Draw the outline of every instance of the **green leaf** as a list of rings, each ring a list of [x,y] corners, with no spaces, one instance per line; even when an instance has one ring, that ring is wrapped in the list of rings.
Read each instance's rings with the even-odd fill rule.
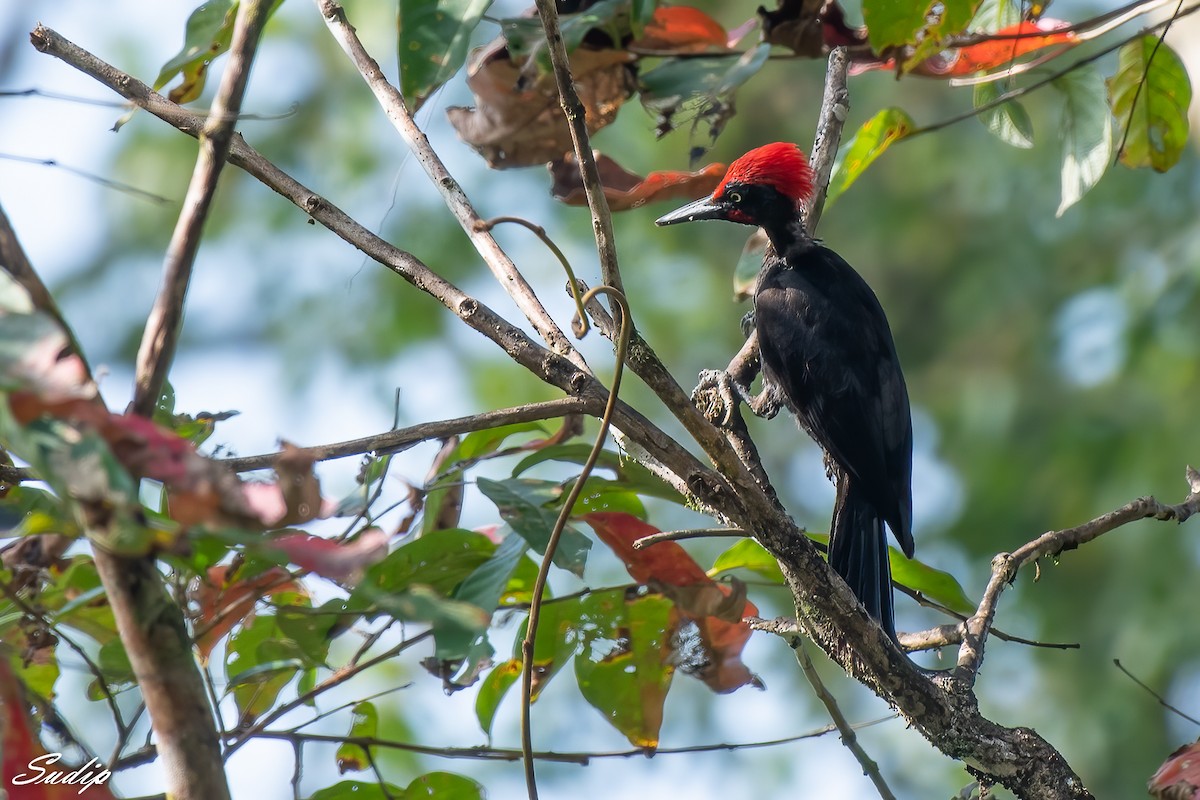
[[[561,33],[568,53],[574,51],[582,42],[587,33],[594,29],[604,30],[614,42],[619,42],[630,29],[630,0],[599,0],[582,12],[561,15],[559,19]],[[543,30],[539,16],[508,18],[500,20],[501,32],[513,57],[518,59],[536,55],[548,67],[548,55],[545,51]]]
[[[602,450],[596,463],[596,469],[612,470],[616,477],[616,483],[641,495],[654,497],[682,505],[687,503],[680,493],[640,463],[617,452]],[[517,478],[536,465],[549,461],[562,461],[581,465],[585,463],[592,448],[591,443],[567,443],[543,448],[525,457],[513,468],[512,477]]]
[[[410,108],[416,108],[461,68],[466,59],[472,33],[491,4],[490,0],[400,0],[398,18],[398,51],[401,91]]]
[[[170,92],[170,100],[181,104],[189,102],[199,97],[204,88],[208,65],[217,57],[229,49],[231,41],[237,6],[236,0],[211,0],[196,8],[190,16],[185,27],[185,41],[181,50],[163,65],[153,87],[157,92],[176,76],[182,74],[184,81]]]
[[[475,781],[462,775],[444,772],[432,772],[415,778],[403,791],[402,800],[484,800],[485,796],[484,787]]]
[[[981,0],[938,0],[932,7],[938,10],[933,22],[925,27],[919,34],[911,55],[905,61],[902,66],[902,71],[906,71],[943,50],[943,42],[947,37],[961,33],[968,27],[981,4]]]
[[[583,697],[636,747],[657,747],[663,716],[663,708],[675,668],[671,662],[673,601],[658,595],[631,597],[623,591],[596,592],[584,598],[581,618],[582,650],[575,660],[576,677]]]
[[[977,606],[968,598],[959,582],[947,572],[933,568],[918,560],[910,560],[895,548],[889,548],[889,555],[893,581],[921,593],[933,600],[961,614],[972,614]]]
[[[498,665],[481,681],[476,700],[475,710],[480,727],[487,734],[490,744],[492,735],[492,728],[497,711],[501,701],[509,689],[520,677],[522,662],[518,659],[511,659]]]
[[[528,544],[519,536],[511,535],[506,537],[496,549],[490,558],[479,566],[459,584],[453,595],[454,599],[474,605],[490,612],[497,607],[500,598],[512,575],[528,548]]]
[[[1031,119],[1023,106],[1015,98],[979,114],[978,119],[992,133],[1007,144],[1024,149],[1032,148],[1034,143],[1034,133]],[[996,100],[1002,94],[999,82],[988,82],[975,85],[973,96],[973,106],[979,108]]]
[[[916,126],[909,114],[895,107],[882,110],[864,124],[841,150],[835,163],[826,201],[826,209],[886,150],[913,130]]]
[[[260,615],[231,635],[228,641],[225,667],[227,680],[240,713],[240,722],[248,724],[271,708],[284,687],[304,666],[303,660],[297,657],[295,644],[288,645],[278,641],[281,635],[274,615]]]
[[[382,785],[377,782],[343,781],[321,789],[308,796],[308,800],[409,800],[409,796],[404,789],[389,783]]]
[[[1063,96],[1063,114],[1061,128],[1063,147],[1063,161],[1061,173],[1062,197],[1055,216],[1060,217],[1100,180],[1108,166],[1113,145],[1110,115],[1103,79],[1094,66],[1089,65],[1069,72],[1051,83]]]
[[[19,632],[10,638],[6,634],[6,641],[14,646],[10,648],[4,648],[8,653],[11,666],[24,685],[38,696],[49,700],[54,697],[54,688],[61,672],[57,657],[57,650],[53,645],[37,649],[35,657],[26,665],[23,652],[27,643],[26,637]]]
[[[456,486],[464,480],[465,470],[480,460],[497,452],[510,436],[535,431],[545,433],[546,429],[543,423],[535,421],[506,425],[469,433],[443,461],[445,466],[427,491],[424,507],[422,525],[422,534],[426,535],[436,531],[443,504],[462,489]]]
[[[909,560],[896,547],[889,547],[889,561],[894,581],[960,613],[967,614],[974,612],[975,604],[966,595],[960,583],[949,573],[934,568],[916,559]],[[751,539],[742,539],[718,556],[709,574],[713,576],[736,569],[746,569],[768,580],[783,585],[784,578],[776,560],[757,542]],[[828,534],[806,532],[807,537],[822,545],[828,545]]]
[[[402,593],[382,595],[374,598],[375,604],[383,611],[399,619],[411,621],[428,622],[437,627],[444,626],[448,629],[459,628],[463,636],[473,641],[477,635],[486,630],[491,620],[491,613],[472,605],[439,596],[427,587],[416,585]]]
[[[973,31],[984,33],[993,33],[1003,28],[1020,23],[1022,16],[1021,0],[982,0],[968,28]]]
[[[211,62],[228,50],[231,42],[238,4],[235,0],[209,0],[196,8],[189,17],[185,27],[185,41],[181,50],[163,65],[153,87],[157,91],[161,89],[175,77],[182,74],[183,81],[169,93],[169,100],[182,104],[195,100],[203,92],[208,68]],[[283,0],[273,0],[267,16],[273,14]]]
[[[759,71],[766,62],[770,51],[770,44],[761,44],[731,63],[729,58],[666,58],[661,65],[639,76],[640,99],[643,105],[650,113],[658,118],[658,132],[660,136],[673,129],[681,112],[696,110],[693,126],[703,123],[708,126],[711,139],[715,140],[726,122],[734,114],[733,97],[737,89]]]
[[[558,500],[562,493],[561,487],[553,482],[516,479],[497,481],[479,478],[476,484],[482,493],[495,503],[505,521],[538,553],[544,553],[559,512],[548,505]],[[591,541],[577,529],[568,524],[564,529],[554,556],[553,563],[581,577]]]
[[[372,599],[381,594],[401,592],[416,584],[428,586],[444,595],[449,595],[459,583],[490,558],[497,547],[483,534],[462,529],[447,529],[409,541],[369,568],[351,595]]]
[[[747,538],[738,541],[717,557],[709,574],[713,576],[739,568],[746,569],[775,583],[784,584],[784,577],[776,559],[767,552],[757,541]]]
[[[1149,167],[1164,173],[1178,162],[1187,143],[1189,126],[1188,111],[1191,99],[1191,87],[1186,68],[1172,48],[1155,35],[1148,34],[1120,48],[1117,73],[1107,83],[1112,111],[1118,122],[1123,148],[1119,154],[1121,163],[1130,168]]]
[[[331,631],[340,620],[338,610],[344,607],[343,601],[335,599],[328,601],[319,608],[314,609],[306,605],[279,605],[275,614],[280,634],[295,645],[303,660],[306,667],[326,666]],[[344,616],[357,620],[357,614],[350,613]]]
[[[378,712],[374,704],[368,701],[361,701],[353,707],[351,728],[348,736],[355,738],[376,738],[378,734]],[[336,759],[339,774],[344,774],[348,771],[360,771],[368,768],[370,761],[366,749],[359,745],[345,742],[337,748]]]
[[[974,17],[982,0],[863,0],[862,11],[872,49],[879,54],[886,48],[907,45],[918,45],[917,51],[929,55],[941,48],[939,42],[947,36],[962,32]]]
[[[582,610],[580,597],[564,600],[545,601],[542,607],[536,639],[534,643],[533,662],[534,670],[532,700],[536,701],[545,687],[575,653],[579,646],[579,629]],[[513,646],[513,659],[520,663],[522,652],[522,643],[526,635],[528,618],[519,627]]]

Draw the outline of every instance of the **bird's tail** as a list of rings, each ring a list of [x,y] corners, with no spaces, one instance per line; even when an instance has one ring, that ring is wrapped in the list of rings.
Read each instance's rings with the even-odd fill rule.
[[[883,520],[858,483],[844,473],[839,478],[829,549],[829,564],[844,580],[871,616],[875,618],[890,637],[896,639],[891,579],[886,533]]]

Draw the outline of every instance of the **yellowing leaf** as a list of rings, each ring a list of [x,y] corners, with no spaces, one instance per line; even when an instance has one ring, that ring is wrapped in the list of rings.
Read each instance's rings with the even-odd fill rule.
[[[898,108],[888,108],[880,111],[859,129],[842,150],[834,166],[826,201],[826,207],[830,206],[878,157],[894,143],[909,134],[916,126],[909,114]]]
[[[1112,110],[1121,132],[1122,146],[1119,156],[1121,163],[1131,168],[1150,167],[1159,172],[1164,172],[1177,163],[1187,142],[1189,126],[1188,109],[1191,99],[1191,86],[1187,72],[1178,55],[1155,35],[1148,34],[1120,48],[1118,72],[1107,83]]]

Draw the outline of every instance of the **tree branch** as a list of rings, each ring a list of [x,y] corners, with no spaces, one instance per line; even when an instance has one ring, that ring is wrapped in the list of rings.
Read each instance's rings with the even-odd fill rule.
[[[516,423],[549,419],[576,414],[600,415],[604,407],[603,401],[595,397],[568,397],[490,411],[474,415],[424,423],[352,440],[295,449],[294,453],[319,461],[329,460],[368,453],[383,454],[400,452],[424,441]],[[221,463],[228,465],[237,472],[271,468],[283,452],[275,452],[250,456],[221,459]]]
[[[1058,531],[1050,531],[1018,548],[1015,552],[998,554],[992,561],[993,572],[977,610],[967,621],[955,671],[956,678],[970,686],[974,683],[984,657],[984,645],[996,614],[998,601],[1005,587],[1013,583],[1020,568],[1043,557],[1059,555],[1131,522],[1143,519],[1175,520],[1181,523],[1200,510],[1200,472],[1189,466],[1185,473],[1190,490],[1184,501],[1176,505],[1166,505],[1149,496],[1139,498],[1081,525]]]
[[[392,270],[420,290],[434,297],[466,324],[502,348],[508,356],[542,380],[574,396],[607,399],[607,389],[588,372],[578,368],[569,360],[535,343],[523,331],[428,268],[413,255],[385,241],[332,204],[278,168],[235,133],[228,160],[298,206],[313,219],[369,257]],[[703,466],[690,452],[626,403],[618,403],[613,427],[669,471],[671,484],[693,496],[699,506],[714,509],[718,498],[733,494],[719,474]],[[140,107],[191,136],[197,136],[204,120],[163,97],[135,78],[115,68],[41,24],[30,34],[34,47],[82,71]],[[662,395],[680,399],[681,405],[671,409],[688,422],[688,428],[698,440],[719,447],[723,443],[717,430],[703,420],[649,348],[635,335],[630,345],[630,365],[637,373],[648,357],[658,366],[648,383]]]
[[[848,56],[845,47],[837,47],[830,51],[821,108],[811,154],[811,165],[814,173],[815,191],[805,207],[805,220],[810,235],[814,234],[821,218],[845,120],[849,112],[850,104],[847,85]]]
[[[580,99],[572,77],[569,58],[561,32],[556,5],[552,0],[536,0],[536,6],[544,31],[562,109],[567,122],[591,218],[604,283],[624,294],[624,287],[620,274],[611,214],[603,188],[595,158],[591,148],[584,106]]]
[[[583,358],[555,323],[507,254],[502,250],[460,186],[449,173],[424,134],[416,125],[399,91],[387,81],[378,64],[366,51],[353,28],[348,22],[343,7],[333,0],[315,0],[328,28],[370,88],[386,115],[441,193],[445,202],[499,283],[512,298],[531,324],[553,351],[568,358],[580,369],[587,369]]]
[[[217,184],[234,131],[258,42],[269,15],[270,3],[266,0],[245,0],[238,7],[229,61],[213,104],[212,112],[200,131],[198,156],[179,217],[167,250],[163,272],[163,282],[146,324],[136,362],[135,390],[130,407],[133,413],[147,418],[153,414],[173,359],[182,323],[184,305],[193,267]]]

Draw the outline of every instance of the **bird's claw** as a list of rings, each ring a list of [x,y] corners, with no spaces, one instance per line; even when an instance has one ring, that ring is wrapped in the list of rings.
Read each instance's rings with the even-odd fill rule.
[[[740,402],[751,402],[745,389],[741,386],[724,370],[702,370],[699,375],[699,382],[691,396],[693,402],[710,422],[721,427],[728,428],[733,424]]]

